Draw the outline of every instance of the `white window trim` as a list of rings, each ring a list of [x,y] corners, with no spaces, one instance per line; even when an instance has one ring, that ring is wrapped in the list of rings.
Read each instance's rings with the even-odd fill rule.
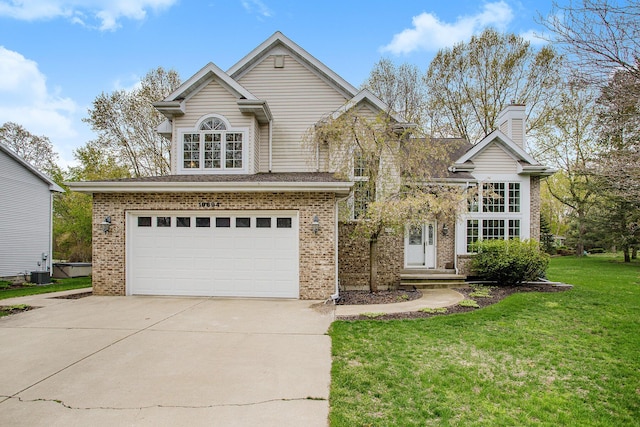
[[[355,176],[355,169],[356,163],[355,148],[351,158],[351,163],[350,167],[351,173],[350,179],[354,182],[353,190],[350,195],[348,200],[349,206],[349,215],[351,221],[361,221],[364,217],[356,217],[356,212],[355,205],[356,207],[355,186],[356,188],[355,182],[367,182],[370,180],[369,176],[361,175]],[[368,200],[368,204],[370,204],[372,200]],[[366,215],[366,209],[364,213]]]
[[[523,177],[516,175],[508,175],[481,176],[477,176],[478,188],[478,212],[466,212],[460,215],[457,224],[456,240],[457,254],[473,254],[467,251],[467,220],[478,220],[479,239],[482,239],[483,233],[483,220],[504,220],[505,239],[509,239],[508,235],[509,229],[508,224],[509,220],[520,220],[520,240],[524,240],[530,238],[530,188],[528,177]],[[505,202],[505,212],[482,212],[483,208],[482,203],[482,187],[484,183],[496,183],[501,182],[505,183],[505,195],[507,199]],[[508,183],[520,183],[520,212],[508,212]]]
[[[249,167],[248,144],[249,146],[249,127],[233,127],[228,120],[224,116],[217,114],[209,114],[200,118],[194,128],[177,128],[177,153],[178,159],[177,170],[179,174],[244,174],[248,173]],[[229,133],[242,133],[242,168],[225,168],[225,161],[226,151],[224,135],[221,139],[221,167],[218,169],[203,168],[204,154],[204,141],[201,137],[200,146],[200,168],[184,168],[183,135],[191,133],[203,133],[208,132],[200,130],[201,123],[213,118],[219,118],[225,125],[227,130],[219,131],[224,134]]]

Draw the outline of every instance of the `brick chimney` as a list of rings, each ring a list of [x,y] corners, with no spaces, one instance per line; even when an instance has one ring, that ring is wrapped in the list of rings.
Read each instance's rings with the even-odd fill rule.
[[[525,131],[526,127],[526,118],[525,105],[512,103],[503,109],[498,116],[497,122],[499,130],[509,137],[514,142],[526,151],[527,151],[526,135]]]

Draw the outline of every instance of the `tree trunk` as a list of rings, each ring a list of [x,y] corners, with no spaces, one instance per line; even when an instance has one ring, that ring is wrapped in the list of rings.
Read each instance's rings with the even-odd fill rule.
[[[578,213],[578,240],[576,244],[576,255],[580,257],[584,256],[584,237],[586,233],[586,227],[584,223],[584,213],[580,210],[576,213]]]
[[[370,292],[378,292],[378,247],[377,236],[370,239],[370,260],[369,258],[370,266],[369,276]]]
[[[631,259],[635,260],[637,257],[638,247],[634,245],[631,250]]]
[[[626,263],[630,263],[631,261],[630,248],[628,245],[624,245],[623,247],[624,261]]]

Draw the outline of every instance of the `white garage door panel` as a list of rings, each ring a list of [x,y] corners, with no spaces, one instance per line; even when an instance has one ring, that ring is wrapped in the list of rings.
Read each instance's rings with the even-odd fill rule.
[[[227,212],[182,212],[146,211],[129,213],[127,227],[127,289],[129,294],[270,297],[298,298],[299,292],[298,213],[293,211]],[[210,217],[210,227],[196,227],[196,217]],[[271,228],[257,228],[257,218],[271,218]],[[171,227],[158,227],[157,217],[171,217]],[[291,228],[277,227],[277,218],[291,218]],[[236,227],[236,218],[250,218],[250,227]],[[190,227],[178,227],[177,217],[190,217]],[[216,218],[225,218],[222,222],[230,222],[230,227],[216,227]],[[138,217],[150,218],[142,221],[140,227]]]

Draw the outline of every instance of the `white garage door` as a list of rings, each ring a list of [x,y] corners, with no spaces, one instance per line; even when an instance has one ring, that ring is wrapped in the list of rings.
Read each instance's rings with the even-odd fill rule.
[[[213,296],[266,297],[299,298],[298,212],[292,211],[246,211],[184,212],[149,211],[129,213],[127,223],[127,294]]]

